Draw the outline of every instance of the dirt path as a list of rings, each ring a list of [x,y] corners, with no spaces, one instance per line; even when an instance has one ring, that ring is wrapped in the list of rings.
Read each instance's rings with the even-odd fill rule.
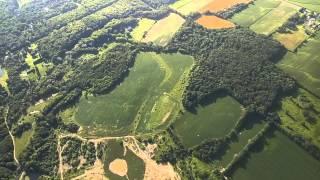
[[[14,136],[12,134],[8,125],[7,120],[9,113],[10,108],[8,106],[6,111],[4,121],[5,119],[5,124],[7,128],[9,134],[12,140],[14,150],[13,148],[13,157],[15,161],[19,166],[20,164],[16,156],[16,149]]]
[[[57,149],[59,161],[59,168],[60,176],[61,180],[64,180],[63,173],[63,162],[62,155],[61,140],[60,142],[61,137],[59,136],[58,135],[57,145]]]

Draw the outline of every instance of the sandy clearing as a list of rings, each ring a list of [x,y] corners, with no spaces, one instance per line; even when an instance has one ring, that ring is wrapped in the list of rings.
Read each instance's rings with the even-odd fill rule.
[[[122,159],[116,159],[110,163],[109,166],[109,170],[114,174],[118,175],[122,177],[126,175],[127,175],[128,170],[128,166],[126,161]]]

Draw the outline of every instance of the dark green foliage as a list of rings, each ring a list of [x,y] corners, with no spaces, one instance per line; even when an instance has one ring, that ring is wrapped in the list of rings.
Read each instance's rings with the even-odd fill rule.
[[[209,140],[202,143],[198,146],[193,149],[193,155],[199,159],[203,161],[208,163],[212,161],[217,158],[217,156],[218,152],[222,150],[226,145],[227,144],[225,139],[215,139],[213,140]]]
[[[23,133],[24,132],[31,129],[32,128],[32,124],[28,122],[22,124],[20,124],[16,127],[13,129],[13,135],[16,137],[21,137],[21,136]]]
[[[264,114],[273,103],[278,95],[287,92],[295,87],[295,82],[275,67],[272,61],[277,61],[283,54],[285,50],[280,44],[266,37],[258,35],[245,29],[239,29],[210,31],[192,23],[187,23],[169,45],[169,49],[176,49],[183,53],[191,53],[197,61],[197,63],[193,70],[189,83],[184,94],[183,104],[187,109],[191,109],[209,96],[221,91],[226,92],[236,98],[239,102],[247,107],[249,111],[258,112]]]

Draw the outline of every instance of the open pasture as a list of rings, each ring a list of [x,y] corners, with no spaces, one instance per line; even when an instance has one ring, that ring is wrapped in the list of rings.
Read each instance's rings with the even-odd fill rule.
[[[244,27],[249,27],[261,18],[277,7],[278,7],[281,2],[282,1],[276,0],[257,0],[252,3],[254,4],[249,5],[249,7],[242,11],[234,15],[231,19],[231,21]]]
[[[319,51],[320,43],[320,32],[313,38],[309,38],[308,40],[302,47],[298,48],[296,53],[288,52],[282,60],[276,65],[298,81],[302,86],[318,96],[320,96],[320,55]]]
[[[219,138],[223,137],[229,133],[233,128],[238,121],[243,115],[244,111],[239,103],[231,97],[227,96],[225,97],[216,99],[216,101],[206,106],[202,106],[197,108],[196,112],[192,112],[186,111],[174,122],[173,126],[176,133],[186,147],[191,147],[200,144],[202,141],[213,138]]]
[[[155,23],[156,21],[151,19],[143,18],[144,19],[140,19],[137,27],[135,28],[134,29],[131,33],[132,38],[136,41],[141,41],[144,37],[146,34]]]
[[[314,11],[320,13],[320,1],[316,0],[290,0],[288,1],[297,5],[308,9],[312,11]]]
[[[137,57],[134,67],[132,67],[128,76],[125,80],[112,91],[106,95],[82,97],[76,111],[75,119],[84,129],[84,133],[88,135],[121,135],[133,133],[134,129],[140,124],[141,130],[155,128],[164,123],[179,110],[179,104],[175,95],[180,86],[180,81],[184,75],[191,67],[193,60],[190,56],[186,56],[178,54],[168,54],[140,53]],[[183,92],[177,94],[181,97]]]
[[[225,20],[216,16],[201,16],[196,22],[201,25],[209,29],[219,29],[230,28],[234,28],[235,26],[235,24],[227,20]]]
[[[317,112],[320,112],[320,99],[311,94],[303,89],[299,89],[294,96],[286,97],[281,101],[281,105],[278,113],[281,120],[281,124],[282,128],[289,132],[293,134],[298,134],[309,140],[314,144],[320,148],[320,118]]]
[[[200,10],[209,4],[209,3],[215,1],[213,0],[180,0],[170,6],[173,9],[186,16],[192,13],[199,12],[200,12]]]
[[[282,44],[290,51],[294,52],[298,46],[304,42],[309,36],[305,33],[305,29],[301,26],[298,26],[296,31],[291,31],[287,33],[280,33],[278,32],[273,35],[273,38],[280,42]]]
[[[232,175],[232,179],[240,180],[257,179],[262,180],[281,179],[300,180],[302,179],[315,180],[319,179],[320,175],[320,162],[315,159],[304,150],[297,145],[283,134],[277,131],[276,131],[269,134],[265,141],[262,141],[255,149],[255,151],[251,152],[248,158],[239,164],[235,171]]]
[[[201,13],[209,12],[214,13],[220,12],[229,9],[238,4],[247,4],[251,2],[253,0],[214,0],[200,10]]]
[[[182,17],[176,14],[172,13],[169,16],[155,23],[147,33],[143,39],[142,38],[142,42],[149,43],[147,42],[152,42],[156,44],[161,46],[165,46],[171,39],[174,35],[179,29],[183,24],[185,21]]]
[[[276,8],[271,11],[264,16],[262,17],[253,24],[249,28],[259,34],[269,35],[273,33],[280,27],[292,16],[296,13],[297,13],[300,8],[300,7],[289,3],[285,1],[282,1],[280,5]]]

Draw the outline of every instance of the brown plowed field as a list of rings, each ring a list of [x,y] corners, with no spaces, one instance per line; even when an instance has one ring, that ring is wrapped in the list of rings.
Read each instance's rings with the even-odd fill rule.
[[[215,13],[217,12],[226,10],[238,4],[244,3],[245,4],[249,3],[253,0],[214,0],[206,6],[201,9],[200,12],[203,13],[207,12],[207,11]]]
[[[235,24],[229,21],[223,19],[216,16],[203,16],[197,20],[197,23],[209,29],[216,29],[231,28],[235,27]]]

